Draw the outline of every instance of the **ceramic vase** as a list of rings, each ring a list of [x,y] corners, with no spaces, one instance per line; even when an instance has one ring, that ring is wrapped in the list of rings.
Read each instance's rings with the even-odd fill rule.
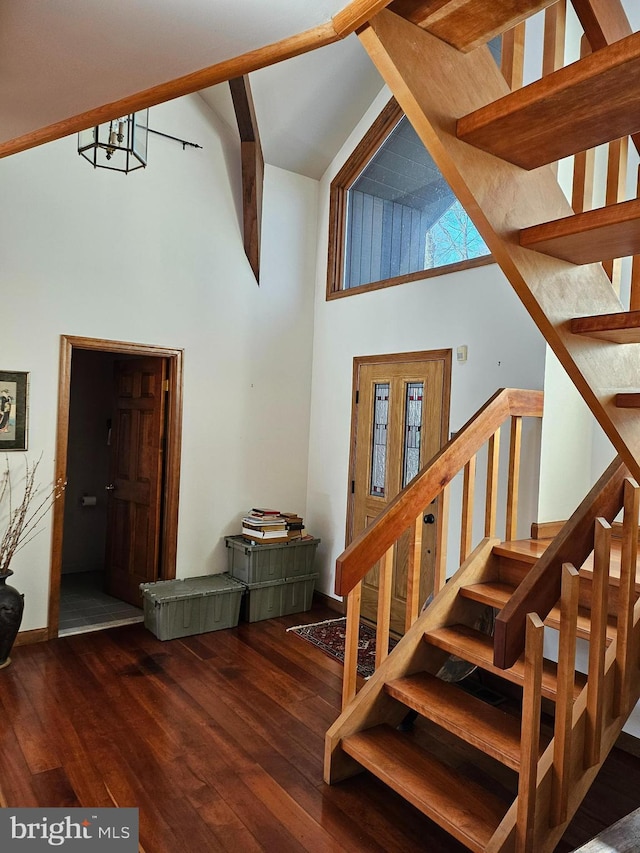
[[[0,575],[0,669],[10,664],[10,653],[17,635],[22,619],[24,607],[24,596],[13,587],[6,583],[7,579],[13,573],[10,571]]]

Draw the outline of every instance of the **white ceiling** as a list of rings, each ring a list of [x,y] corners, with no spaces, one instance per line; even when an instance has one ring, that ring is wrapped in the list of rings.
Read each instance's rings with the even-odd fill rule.
[[[250,80],[264,157],[266,163],[319,179],[337,152],[383,86],[383,82],[355,35],[341,41],[252,73]],[[224,121],[235,128],[235,116],[227,83],[201,91],[201,96]]]
[[[0,7],[0,110],[2,138],[19,136],[37,128],[211,66],[327,22],[347,2],[337,0],[2,0]]]
[[[349,0],[0,0],[0,145],[108,104],[331,22],[337,12],[349,5]],[[382,84],[354,36],[322,50],[255,73],[251,78],[266,162],[318,176],[350,129]],[[216,96],[205,92],[205,98],[216,104]]]
[[[350,0],[0,0],[0,145],[87,113],[91,110],[248,53],[316,27],[329,27],[335,14],[350,5]],[[266,162],[318,178],[383,85],[355,35],[338,42],[250,74]],[[203,91],[202,96],[226,121],[236,126],[226,83]],[[623,0],[635,31],[640,27],[640,3],[636,0]]]

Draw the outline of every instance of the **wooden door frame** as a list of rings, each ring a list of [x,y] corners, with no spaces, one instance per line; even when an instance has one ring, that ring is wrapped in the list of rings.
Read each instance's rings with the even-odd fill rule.
[[[160,573],[161,579],[174,579],[176,572],[177,537],[183,398],[183,350],[137,343],[61,335],[60,353],[55,472],[55,483],[66,479],[70,410],[71,368],[74,349],[125,355],[161,357],[168,359],[168,383],[169,397],[166,415],[165,472],[164,505],[162,519]],[[65,498],[64,494],[54,503],[52,523],[52,542],[48,620],[48,639],[58,637]]]
[[[403,363],[417,361],[442,361],[444,368],[442,402],[443,400],[441,434],[441,446],[447,442],[449,433],[452,354],[452,349],[441,349],[436,350],[353,357],[352,398],[351,431],[350,439],[349,468],[345,541],[345,548],[349,545],[353,537],[354,495],[352,491],[352,484],[355,479],[356,449],[356,437],[358,410],[356,402],[356,394],[359,384],[359,375],[360,367],[364,365],[390,363]],[[437,548],[441,547],[442,524],[439,513],[437,527]]]

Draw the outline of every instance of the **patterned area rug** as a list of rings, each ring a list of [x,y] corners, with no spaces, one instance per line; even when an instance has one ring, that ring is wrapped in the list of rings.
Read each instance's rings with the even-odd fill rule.
[[[317,623],[297,626],[287,629],[303,639],[315,645],[328,655],[344,663],[345,638],[346,618],[339,618]],[[358,674],[364,678],[369,678],[375,670],[376,633],[374,629],[361,622],[360,626],[358,648]],[[394,647],[397,641],[390,639],[390,649]]]

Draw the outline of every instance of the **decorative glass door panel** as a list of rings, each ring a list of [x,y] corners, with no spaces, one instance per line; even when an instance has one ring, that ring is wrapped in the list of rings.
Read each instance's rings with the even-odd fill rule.
[[[356,360],[356,379],[357,397],[352,465],[353,472],[350,540],[373,521],[395,496],[414,478],[421,468],[441,447],[447,437],[450,350],[435,353],[409,354],[404,361],[402,356],[383,356],[378,360]],[[404,634],[408,563],[411,537],[405,533],[395,547],[391,624],[392,632]],[[423,535],[421,594],[424,600],[432,591],[434,573],[438,524],[425,524]],[[373,623],[376,619],[378,581],[378,564],[368,572],[363,584],[362,615]],[[438,506],[434,504],[428,511],[436,516]]]

